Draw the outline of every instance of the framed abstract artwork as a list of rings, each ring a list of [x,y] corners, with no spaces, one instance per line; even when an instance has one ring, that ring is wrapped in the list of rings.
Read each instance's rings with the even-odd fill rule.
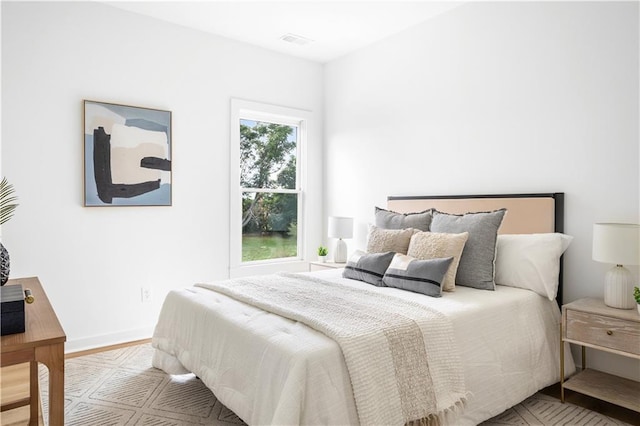
[[[84,107],[84,200],[85,206],[170,206],[172,202],[171,137],[171,112],[167,111],[84,100]]]

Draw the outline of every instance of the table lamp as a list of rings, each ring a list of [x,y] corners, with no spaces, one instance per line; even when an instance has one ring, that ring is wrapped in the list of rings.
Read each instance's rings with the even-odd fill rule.
[[[345,263],[347,260],[347,249],[346,244],[342,239],[353,238],[353,218],[347,217],[342,217],[330,216],[328,222],[328,236],[331,238],[337,238],[337,240],[333,257],[335,263]]]
[[[622,309],[633,309],[636,303],[633,297],[633,290],[634,284],[632,274],[622,265],[640,265],[640,253],[639,246],[640,225],[636,224],[612,223],[596,223],[593,227],[593,249],[592,256],[595,261],[617,265],[607,272],[605,279],[604,301],[607,306]]]

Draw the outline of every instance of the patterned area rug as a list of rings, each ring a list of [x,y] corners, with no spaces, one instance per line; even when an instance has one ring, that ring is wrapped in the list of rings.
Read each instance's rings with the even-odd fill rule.
[[[172,376],[150,366],[153,350],[149,343],[65,360],[65,426],[143,425],[165,426],[182,425],[207,425],[224,426],[244,424],[233,412],[220,403],[210,391],[193,374]],[[46,367],[40,366],[40,385],[45,423],[48,418],[48,375]]]
[[[178,425],[213,425],[217,426],[244,425],[243,421],[218,401],[212,393],[193,375],[170,376],[150,365],[153,351],[149,343],[81,357],[67,359],[65,366],[65,425],[72,426],[139,425],[169,426]],[[569,403],[561,404],[558,399],[539,393],[486,422],[482,426],[527,425],[600,425],[626,426],[625,423]],[[46,367],[40,366],[40,386],[42,397],[44,420],[48,419],[48,376]]]
[[[484,426],[525,425],[540,425],[549,426],[553,425],[582,426],[603,426],[607,425],[616,426],[631,426],[626,423],[606,416],[601,414],[567,402],[562,404],[559,399],[538,392],[521,403],[507,410],[501,414],[481,424]]]

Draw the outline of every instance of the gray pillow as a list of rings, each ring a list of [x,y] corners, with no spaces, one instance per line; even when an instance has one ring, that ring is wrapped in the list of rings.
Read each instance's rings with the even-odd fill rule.
[[[481,212],[458,215],[434,211],[431,226],[431,232],[452,233],[468,232],[469,236],[462,253],[459,264],[456,277],[456,285],[471,287],[480,289],[495,290],[495,260],[497,233],[507,209],[500,209],[492,212]]]
[[[375,225],[380,228],[385,229],[397,229],[414,228],[423,231],[429,231],[432,218],[432,209],[414,213],[399,213],[377,207],[375,207]]]
[[[343,277],[361,281],[378,286],[383,286],[382,280],[385,273],[395,254],[394,252],[380,253],[367,253],[360,251],[356,251],[350,256],[346,265],[343,271]]]
[[[384,275],[383,280],[384,285],[388,287],[392,287],[419,293],[434,297],[441,297],[444,277],[454,257],[419,260],[406,255],[396,254]]]

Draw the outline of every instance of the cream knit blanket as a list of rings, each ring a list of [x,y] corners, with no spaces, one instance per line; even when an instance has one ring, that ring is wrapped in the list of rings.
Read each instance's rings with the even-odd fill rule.
[[[465,401],[466,393],[459,354],[454,340],[452,325],[446,317],[433,309],[420,304],[377,292],[343,285],[304,275],[282,274],[235,279],[208,284],[196,284],[273,313],[303,323],[335,340],[341,348],[350,377],[360,423],[368,425],[441,424],[446,413],[461,409]]]

